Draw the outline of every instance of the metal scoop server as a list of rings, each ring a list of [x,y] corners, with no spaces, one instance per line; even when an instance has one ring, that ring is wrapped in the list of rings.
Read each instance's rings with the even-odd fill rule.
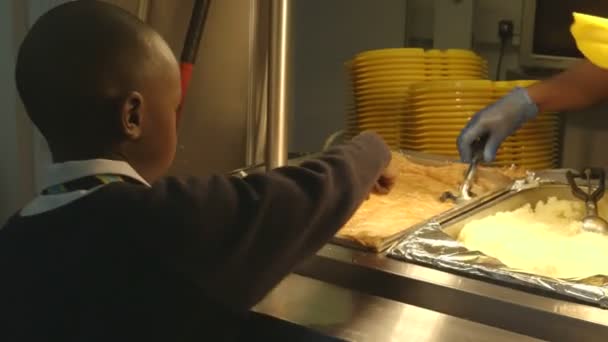
[[[583,230],[586,231],[608,235],[608,223],[605,219],[601,218],[598,214],[597,202],[603,197],[605,189],[605,171],[601,168],[588,168],[577,174],[567,170],[566,176],[569,184],[572,190],[572,194],[576,197],[584,201],[585,201],[586,215],[583,219],[582,226]],[[583,191],[576,183],[577,177],[586,180],[587,191]],[[597,179],[598,185],[594,190],[592,187],[592,180]]]
[[[479,163],[483,160],[483,148],[484,148],[486,139],[478,139],[473,144],[473,157],[465,174],[463,183],[460,185],[458,195],[456,195],[449,191],[443,193],[440,197],[440,201],[443,202],[450,200],[457,204],[466,203],[476,196],[471,190],[473,183],[474,183]]]

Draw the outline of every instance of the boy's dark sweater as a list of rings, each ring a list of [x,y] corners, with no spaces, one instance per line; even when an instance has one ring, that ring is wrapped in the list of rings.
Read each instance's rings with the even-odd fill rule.
[[[348,144],[325,153],[318,159],[306,162],[300,167],[289,167],[242,179],[220,176],[182,181],[169,177],[149,187],[128,183],[112,183],[85,197],[54,210],[28,217],[14,215],[0,232],[0,341],[188,341],[221,340],[237,333],[240,321],[249,309],[290,272],[297,262],[311,255],[332,237],[364,200],[390,158],[390,153],[380,139],[372,134],[364,134]]]

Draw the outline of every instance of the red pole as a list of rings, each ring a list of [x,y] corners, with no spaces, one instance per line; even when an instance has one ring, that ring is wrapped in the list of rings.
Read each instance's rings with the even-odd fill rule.
[[[181,104],[177,114],[177,120],[179,125],[184,101],[189,86],[200,43],[204,29],[211,0],[195,0],[195,2],[190,20],[189,25],[180,60],[181,85],[182,95]]]

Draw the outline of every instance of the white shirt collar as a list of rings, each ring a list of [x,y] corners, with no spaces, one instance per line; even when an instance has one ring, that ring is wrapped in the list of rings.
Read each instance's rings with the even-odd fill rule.
[[[109,174],[127,176],[139,181],[149,187],[149,183],[140,175],[127,163],[123,161],[119,161],[102,159],[91,159],[93,160],[73,161],[51,164],[48,169],[41,185],[43,189],[59,184],[87,176],[102,174]],[[21,210],[21,216],[30,216],[43,213],[61,207],[81,198],[89,195],[102,188],[105,185],[101,185],[94,188],[86,190],[78,190],[66,193],[43,195],[39,195]]]
[[[69,181],[87,176],[102,174],[110,174],[126,176],[130,177],[150,187],[148,182],[141,177],[127,162],[121,161],[102,159],[90,159],[92,160],[71,161],[60,163],[55,163],[50,165],[45,176],[42,181],[42,185],[43,189],[47,188],[54,185],[65,183]]]

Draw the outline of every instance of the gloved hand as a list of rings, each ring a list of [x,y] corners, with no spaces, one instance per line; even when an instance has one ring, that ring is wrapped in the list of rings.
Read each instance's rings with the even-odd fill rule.
[[[496,157],[497,151],[501,143],[527,121],[534,118],[538,112],[538,107],[531,99],[526,89],[517,87],[504,97],[495,103],[476,113],[461,132],[457,141],[459,151],[462,161],[467,163],[471,162],[473,153],[472,149],[472,145],[477,139],[482,137],[487,139],[483,152],[484,162],[492,162]]]

